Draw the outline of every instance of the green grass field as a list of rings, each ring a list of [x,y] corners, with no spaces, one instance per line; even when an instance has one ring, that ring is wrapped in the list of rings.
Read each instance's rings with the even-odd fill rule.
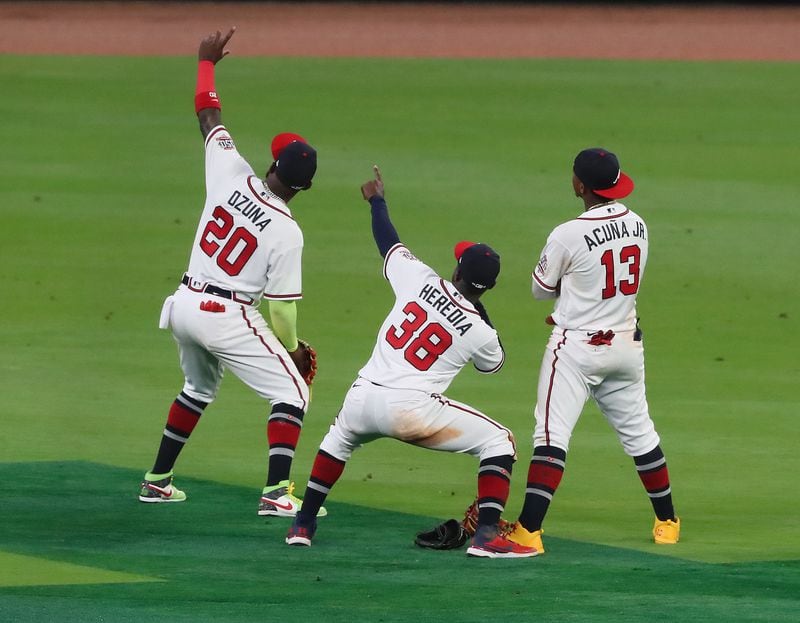
[[[321,367],[293,474],[302,492],[314,454],[350,383],[372,349],[378,325],[394,299],[383,279],[359,186],[380,163],[394,222],[404,242],[445,276],[452,270],[451,244],[466,237],[491,243],[503,257],[501,280],[485,301],[507,349],[507,365],[496,378],[464,370],[447,394],[478,407],[515,430],[520,452],[506,515],[514,519],[522,502],[539,360],[549,329],[541,322],[551,307],[529,297],[529,273],[551,228],[582,209],[570,191],[571,160],[582,147],[602,145],[616,152],[638,187],[627,204],[648,219],[651,257],[639,300],[647,348],[649,402],[667,455],[683,531],[681,544],[671,549],[650,544],[651,510],[630,462],[594,406],[588,405],[573,439],[566,475],[545,525],[547,555],[526,561],[470,561],[461,552],[431,553],[412,546],[413,532],[462,511],[475,492],[475,462],[468,457],[438,454],[384,439],[357,451],[331,497],[313,549],[284,546],[285,521],[258,519],[255,510],[266,467],[265,404],[231,376],[181,456],[176,474],[190,501],[151,508],[134,500],[138,481],[153,459],[167,409],[183,383],[172,339],[156,328],[160,306],[182,275],[203,201],[202,144],[192,106],[194,59],[62,58],[0,56],[0,76],[7,88],[0,185],[2,215],[0,409],[0,619],[11,621],[483,621],[493,617],[571,621],[797,621],[800,610],[800,533],[797,522],[799,332],[797,168],[800,153],[795,101],[800,83],[796,64],[663,62],[225,59],[216,74],[226,124],[256,171],[267,168],[267,142],[276,131],[299,130],[319,149],[319,171],[313,189],[291,203],[306,239],[300,333],[318,348]]]

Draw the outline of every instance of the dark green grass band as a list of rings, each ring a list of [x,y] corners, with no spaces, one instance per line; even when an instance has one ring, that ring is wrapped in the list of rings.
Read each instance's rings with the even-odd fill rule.
[[[333,503],[311,548],[291,548],[283,543],[289,519],[259,519],[256,514],[257,491],[187,478],[180,483],[192,492],[186,504],[145,505],[136,501],[138,472],[85,462],[0,463],[0,477],[8,484],[0,512],[5,552],[156,579],[160,582],[49,586],[43,571],[40,586],[0,587],[0,599],[6,620],[117,621],[265,620],[486,621],[502,611],[568,621],[584,621],[589,610],[593,621],[647,621],[662,616],[682,621],[794,621],[798,604],[795,589],[800,578],[799,562],[710,565],[553,538],[547,539],[548,552],[540,558],[514,561],[468,559],[463,551],[435,552],[414,547],[412,534],[435,521],[430,518]]]

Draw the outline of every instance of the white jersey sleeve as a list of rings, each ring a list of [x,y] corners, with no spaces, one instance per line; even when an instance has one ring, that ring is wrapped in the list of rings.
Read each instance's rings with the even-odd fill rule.
[[[570,265],[571,253],[569,249],[552,234],[548,238],[547,242],[540,256],[540,258],[532,274],[533,281],[542,289],[548,292],[556,292],[560,287],[560,283],[563,276],[567,271]]]
[[[384,276],[389,282],[397,298],[405,296],[419,284],[425,278],[436,274],[433,270],[415,257],[407,247],[399,242],[389,249],[384,260],[383,272]]]
[[[206,192],[209,193],[220,180],[255,175],[253,169],[239,153],[231,136],[224,126],[218,125],[210,131],[205,140],[205,170]]]
[[[505,360],[505,354],[496,332],[495,332],[491,339],[478,350],[475,353],[472,358],[475,369],[482,374],[492,374],[498,372],[503,365]]]
[[[269,300],[296,300],[302,298],[302,265],[303,237],[301,232],[298,228],[292,232],[291,240],[284,240],[283,248],[280,252],[272,253],[267,269],[267,287],[263,297]]]

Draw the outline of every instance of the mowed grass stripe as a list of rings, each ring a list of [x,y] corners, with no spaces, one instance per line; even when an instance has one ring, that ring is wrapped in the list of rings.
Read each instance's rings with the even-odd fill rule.
[[[11,587],[47,585],[97,584],[141,582],[154,582],[161,581],[156,578],[105,570],[81,565],[77,565],[0,551],[0,587]]]

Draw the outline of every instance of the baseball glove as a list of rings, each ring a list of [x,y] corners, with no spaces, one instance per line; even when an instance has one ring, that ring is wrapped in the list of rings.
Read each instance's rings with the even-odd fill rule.
[[[415,538],[415,544],[420,547],[439,550],[457,549],[463,546],[469,538],[469,536],[462,525],[455,519],[449,519],[428,531],[418,533]]]
[[[477,497],[466,510],[462,520],[450,519],[425,532],[421,532],[416,535],[415,544],[421,547],[440,550],[456,549],[464,545],[468,539],[475,535],[478,525],[478,502]],[[498,527],[500,533],[505,534],[513,530],[513,523],[500,519]]]
[[[469,536],[474,536],[478,526],[478,517],[479,513],[477,497],[466,510],[463,518],[461,524]],[[498,523],[498,532],[503,535],[513,530],[514,524],[501,518]]]
[[[298,345],[297,349],[289,353],[299,372],[308,386],[311,386],[317,372],[317,354],[314,348],[308,342],[298,339]]]

